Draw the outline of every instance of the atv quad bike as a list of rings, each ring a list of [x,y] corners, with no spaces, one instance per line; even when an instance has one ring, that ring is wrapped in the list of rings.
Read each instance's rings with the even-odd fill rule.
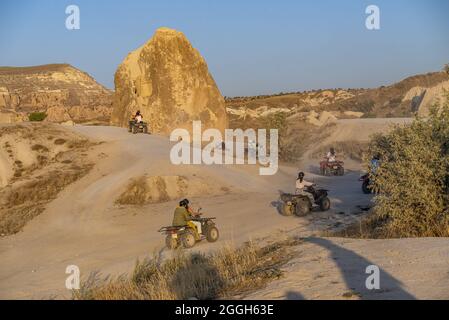
[[[311,194],[313,198],[313,203],[309,196],[305,195],[296,195],[284,193],[281,196],[281,200],[282,202],[280,210],[282,214],[286,216],[290,216],[295,215],[301,217],[308,215],[312,210],[316,208],[322,211],[328,211],[331,205],[330,200],[328,197],[328,190],[322,189],[316,189],[313,187],[308,187],[305,191]]]
[[[195,229],[190,226],[181,226],[177,227],[175,226],[163,227],[158,231],[166,235],[166,245],[168,248],[173,250],[181,246],[185,248],[192,248],[197,242],[205,240],[212,243],[217,241],[219,237],[219,233],[218,229],[215,225],[214,220],[217,218],[195,218],[191,221],[196,221],[201,223],[201,227],[202,231],[201,234],[198,234]]]
[[[332,176],[330,175],[337,176],[343,176],[345,172],[344,167],[344,162],[342,161],[338,161],[330,162],[326,160],[325,160],[321,162],[320,163],[320,174],[326,176]]]
[[[148,124],[144,122],[137,123],[136,121],[132,120],[129,123],[129,125],[128,132],[132,132],[133,134],[142,133],[146,134],[149,132],[148,128]]]

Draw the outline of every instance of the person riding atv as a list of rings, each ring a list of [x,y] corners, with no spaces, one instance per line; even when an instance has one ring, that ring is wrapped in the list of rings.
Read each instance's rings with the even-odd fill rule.
[[[336,161],[336,153],[334,148],[332,147],[331,147],[325,158],[327,159],[327,161],[331,163]]]
[[[316,189],[314,184],[305,180],[304,179],[304,173],[300,172],[296,181],[296,194],[281,193],[281,200],[282,202],[280,211],[283,215],[290,216],[294,214],[300,217],[308,215],[314,208],[318,208],[322,211],[329,211],[331,203],[328,197],[328,191],[324,189]]]
[[[370,194],[373,192],[371,182],[371,176],[376,174],[380,164],[380,156],[381,155],[378,154],[374,155],[370,162],[370,172],[367,173],[361,176],[359,180],[360,181],[362,182],[362,190],[364,194]]]
[[[206,240],[209,242],[216,242],[219,237],[219,232],[214,222],[215,218],[201,218],[200,208],[196,213],[189,206],[189,199],[185,199],[180,202],[178,207],[175,209],[172,226],[160,228],[158,231],[166,235],[166,244],[169,249],[176,249],[180,244],[185,248],[191,248],[199,241]]]
[[[334,148],[332,146],[329,151],[324,158],[324,159],[325,160],[320,162],[320,172],[321,174],[326,176],[333,175],[343,176],[344,174],[344,162],[342,161],[338,161],[337,159],[337,155]]]
[[[309,187],[313,186],[313,182],[309,182],[304,179],[305,175],[304,172],[299,172],[298,175],[298,177],[296,181],[296,189],[295,194],[298,195],[309,195],[303,190],[307,187]]]
[[[189,206],[190,203],[188,199],[183,199],[185,200],[180,201],[179,206],[175,210],[173,219],[172,226],[177,227],[184,226],[188,226],[195,230],[195,238],[199,240],[202,229],[201,231],[201,223],[192,220],[192,219],[200,216],[200,212],[194,212]]]
[[[148,133],[148,125],[143,120],[143,116],[140,111],[139,109],[129,122],[129,127],[128,131],[133,133],[135,134],[139,132],[140,131],[144,133]]]

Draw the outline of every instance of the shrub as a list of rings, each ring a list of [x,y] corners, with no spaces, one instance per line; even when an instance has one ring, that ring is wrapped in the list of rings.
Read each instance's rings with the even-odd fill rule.
[[[449,188],[449,95],[444,104],[433,107],[428,119],[416,118],[412,124],[404,126],[396,126],[388,134],[375,136],[370,144],[369,151],[371,155],[377,154],[381,155],[381,164],[376,174],[372,174],[373,187],[377,194],[375,198],[376,203],[375,212],[380,221],[384,221],[381,234],[385,237],[449,236],[449,212],[448,208],[449,200],[448,194]]]
[[[33,112],[35,113],[31,113],[28,115],[29,121],[38,122],[45,120],[45,119],[47,116],[48,115],[44,112]]]

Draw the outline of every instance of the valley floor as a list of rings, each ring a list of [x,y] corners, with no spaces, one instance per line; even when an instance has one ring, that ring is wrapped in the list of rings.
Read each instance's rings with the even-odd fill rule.
[[[169,153],[171,145],[167,138],[154,135],[131,135],[121,128],[93,126],[77,126],[69,129],[99,143],[86,155],[95,166],[88,174],[64,189],[55,200],[48,204],[44,212],[26,225],[22,232],[0,239],[0,299],[42,299],[49,298],[66,299],[72,296],[65,286],[67,265],[77,265],[81,271],[81,277],[85,278],[93,271],[115,275],[130,272],[136,260],[160,251],[165,258],[171,255],[164,247],[164,237],[156,231],[161,227],[170,224],[177,200],[140,206],[120,206],[114,203],[132,179],[143,175],[156,176],[198,176],[211,182],[228,186],[227,191],[220,194],[194,196],[193,204],[204,208],[205,216],[215,216],[222,237],[216,244],[202,243],[192,249],[207,252],[228,244],[238,246],[247,241],[272,241],[289,234],[306,239],[296,248],[298,255],[284,267],[284,277],[271,283],[264,289],[245,297],[251,299],[292,299],[387,298],[449,298],[449,275],[446,269],[449,261],[448,239],[358,240],[319,238],[320,231],[340,228],[359,219],[361,214],[357,206],[370,206],[371,197],[363,194],[357,181],[360,171],[359,164],[349,162],[347,174],[343,177],[319,177],[312,162],[303,164],[301,170],[307,170],[309,178],[330,190],[332,210],[325,213],[315,212],[307,218],[285,217],[278,213],[276,206],[280,191],[293,192],[298,168],[282,166],[275,176],[268,177],[258,176],[258,166],[175,166],[170,164]],[[370,263],[381,267],[381,292],[368,292],[363,290],[366,277],[365,270]],[[336,128],[345,134],[349,132]]]

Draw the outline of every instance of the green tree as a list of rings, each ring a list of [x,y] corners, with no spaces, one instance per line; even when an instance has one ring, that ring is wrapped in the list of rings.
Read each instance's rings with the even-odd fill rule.
[[[28,115],[29,121],[35,122],[35,121],[39,122],[45,120],[45,119],[47,116],[48,115],[44,112],[33,112],[35,113],[31,113]]]
[[[381,164],[376,173],[372,174],[373,186],[377,194],[375,198],[376,204],[375,212],[384,223],[381,228],[383,236],[396,237],[449,236],[449,231],[448,188],[449,182],[449,96],[447,96],[444,103],[433,107],[428,119],[417,118],[409,125],[401,126],[397,125],[388,134],[375,136],[370,145],[370,155],[379,154],[381,158]]]

